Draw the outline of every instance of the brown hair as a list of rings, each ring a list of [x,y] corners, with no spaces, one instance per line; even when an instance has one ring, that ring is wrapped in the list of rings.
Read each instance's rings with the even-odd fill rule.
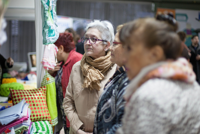
[[[161,17],[156,19],[154,18],[141,18],[134,21],[128,23],[124,25],[119,34],[119,38],[123,45],[131,44],[131,39],[134,38],[139,39],[139,41],[143,41],[146,47],[148,48],[152,48],[157,45],[161,46],[167,59],[174,59],[178,58],[181,54],[181,42],[177,34],[176,33],[177,28],[178,30],[178,26],[176,22],[176,21],[171,22],[170,20],[164,21],[166,20],[161,18],[163,17],[158,16]],[[164,17],[166,16],[165,14]]]
[[[177,33],[181,41],[184,41],[186,38],[186,33],[182,31],[181,31]]]
[[[123,24],[122,24],[117,26],[117,30],[115,31],[120,32],[121,28],[122,30]]]
[[[73,29],[74,28],[68,28],[64,31],[66,32],[67,31],[72,34],[75,45],[79,42],[78,41],[80,38],[77,34]]]

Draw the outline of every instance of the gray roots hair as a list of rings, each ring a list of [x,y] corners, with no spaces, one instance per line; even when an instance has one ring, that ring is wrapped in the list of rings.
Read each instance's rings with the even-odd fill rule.
[[[94,28],[99,29],[97,30],[101,33],[101,37],[102,39],[107,41],[111,43],[109,44],[112,44],[114,40],[114,29],[112,24],[108,21],[104,20],[105,21],[94,20],[94,21],[88,24],[85,30],[86,31],[90,28]],[[105,41],[104,44],[107,44]]]

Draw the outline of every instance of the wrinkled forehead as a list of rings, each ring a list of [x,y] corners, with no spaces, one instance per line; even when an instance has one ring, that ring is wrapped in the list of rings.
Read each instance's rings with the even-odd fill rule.
[[[101,36],[101,35],[100,31],[96,28],[90,28],[86,31],[85,36],[86,37],[95,37],[100,38]]]

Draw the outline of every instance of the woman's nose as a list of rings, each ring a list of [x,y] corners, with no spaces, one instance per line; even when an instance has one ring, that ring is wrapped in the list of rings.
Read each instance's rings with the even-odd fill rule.
[[[86,42],[86,44],[91,44],[90,40],[89,38]]]

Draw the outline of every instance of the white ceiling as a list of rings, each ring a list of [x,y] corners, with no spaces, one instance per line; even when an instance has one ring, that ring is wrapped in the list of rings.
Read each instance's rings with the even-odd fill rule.
[[[8,7],[5,13],[5,18],[8,20],[35,20],[35,7],[34,2],[35,4],[34,0],[10,0],[9,3]]]

